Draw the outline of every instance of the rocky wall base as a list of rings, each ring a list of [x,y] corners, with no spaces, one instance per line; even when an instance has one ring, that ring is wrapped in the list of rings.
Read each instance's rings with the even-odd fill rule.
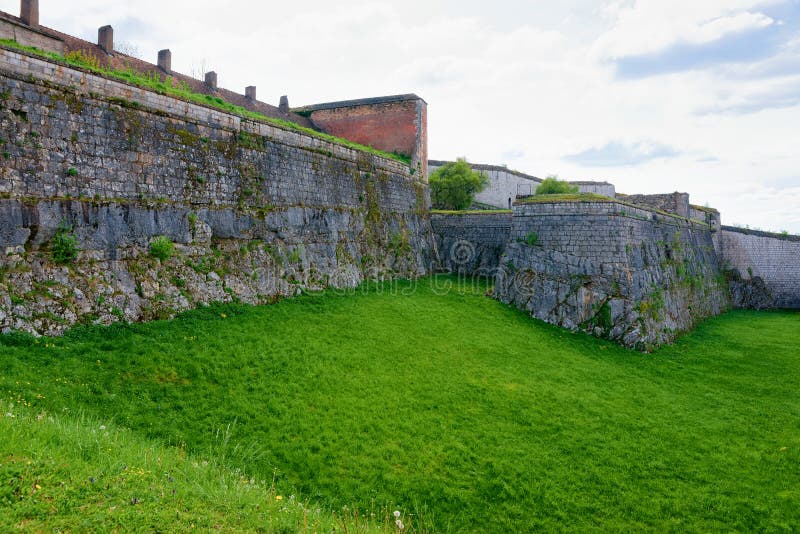
[[[515,213],[512,240],[506,248],[495,282],[495,295],[502,301],[513,305],[548,323],[610,339],[629,347],[647,351],[674,340],[680,333],[691,329],[702,319],[724,312],[729,306],[726,279],[721,273],[712,244],[710,231],[697,225],[661,215],[654,219],[652,213],[609,202],[592,204],[556,204],[519,207]],[[525,235],[537,238],[534,245],[522,239]]]
[[[95,204],[83,201],[45,201],[29,204],[5,199],[0,202],[0,243],[0,328],[5,334],[13,330],[39,335],[58,335],[75,323],[96,323],[131,322],[172,317],[175,312],[214,302],[266,303],[310,289],[354,287],[366,279],[419,276],[427,272],[428,255],[426,221],[414,215],[385,214],[380,221],[369,221],[359,211],[299,207],[276,210],[259,217],[228,210],[191,210],[185,207],[120,204]],[[54,262],[54,236],[66,221],[79,249],[78,258],[61,266]],[[152,256],[148,246],[158,236],[167,236],[174,244],[174,255],[163,261]]]

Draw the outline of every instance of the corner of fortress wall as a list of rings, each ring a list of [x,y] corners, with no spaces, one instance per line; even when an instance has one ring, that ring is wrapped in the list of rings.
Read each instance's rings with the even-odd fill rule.
[[[616,202],[610,201],[537,203],[516,205],[509,244],[499,267],[495,290],[498,298],[529,312],[532,316],[569,329],[578,329],[619,342],[629,347],[647,350],[672,341],[679,333],[691,330],[698,321],[725,311],[729,306],[727,287],[714,249],[710,227],[684,218]]]
[[[4,274],[0,288],[0,329],[52,335],[78,321],[136,321],[166,316],[199,303],[236,299],[249,303],[268,302],[306,288],[353,287],[364,279],[427,274],[431,247],[425,183],[404,164],[271,124],[253,121],[159,94],[16,51],[0,48],[0,152],[0,267]],[[53,238],[64,231],[76,240],[78,254],[75,262],[61,265],[54,263]],[[162,235],[175,243],[176,255],[162,262],[149,254],[150,242]]]
[[[431,224],[436,239],[440,267],[454,272],[491,278],[495,281],[494,296],[544,321],[573,330],[580,330],[642,350],[648,350],[673,340],[679,333],[689,330],[701,319],[721,313],[729,307],[727,285],[714,250],[711,227],[679,217],[622,203],[609,198],[605,201],[541,202],[515,205],[513,213],[487,213],[471,215],[433,215]]]

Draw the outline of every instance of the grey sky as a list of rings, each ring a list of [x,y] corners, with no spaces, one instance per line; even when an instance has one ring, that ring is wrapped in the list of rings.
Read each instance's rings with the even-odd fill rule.
[[[279,96],[288,93],[291,105],[410,92],[418,93],[429,103],[429,146],[432,159],[449,159],[464,156],[473,162],[503,164],[539,176],[557,174],[564,179],[612,181],[622,193],[688,191],[693,202],[720,208],[724,222],[800,233],[800,98],[800,0],[571,0],[556,2],[509,0],[407,0],[403,2],[344,0],[298,0],[294,2],[230,1],[166,2],[162,1],[40,0],[42,23],[94,41],[99,25],[113,24],[116,40],[136,47],[143,58],[154,61],[159,48],[171,48],[174,68],[187,74],[216,69],[222,86],[242,92],[247,85],[257,85],[259,98],[277,105]],[[0,9],[17,14],[19,0],[0,0]]]

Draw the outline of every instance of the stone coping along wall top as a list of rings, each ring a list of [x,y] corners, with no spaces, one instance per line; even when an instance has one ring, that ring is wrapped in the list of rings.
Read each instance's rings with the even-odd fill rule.
[[[536,195],[518,199],[514,204],[514,210],[515,216],[536,212],[540,214],[557,214],[562,213],[566,210],[590,213],[608,213],[643,220],[658,220],[671,222],[683,226],[694,226],[704,229],[708,229],[709,225],[705,223],[646,206],[633,204],[618,199],[590,193],[579,194],[547,195]]]

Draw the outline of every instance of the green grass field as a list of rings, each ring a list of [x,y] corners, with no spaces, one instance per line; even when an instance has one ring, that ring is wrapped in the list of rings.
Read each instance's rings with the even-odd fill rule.
[[[484,296],[485,288],[460,284],[450,277],[369,287],[346,295],[308,295],[264,307],[216,306],[187,313],[170,322],[76,329],[58,339],[4,337],[0,346],[0,410],[7,416],[0,418],[0,530],[129,529],[185,531],[189,527],[286,532],[341,529],[342,513],[349,514],[350,529],[365,517],[373,531],[393,531],[392,509],[402,510],[407,531],[508,532],[543,530],[797,531],[800,522],[800,312],[734,312],[705,322],[693,333],[652,354],[634,353],[602,340],[548,326]]]

